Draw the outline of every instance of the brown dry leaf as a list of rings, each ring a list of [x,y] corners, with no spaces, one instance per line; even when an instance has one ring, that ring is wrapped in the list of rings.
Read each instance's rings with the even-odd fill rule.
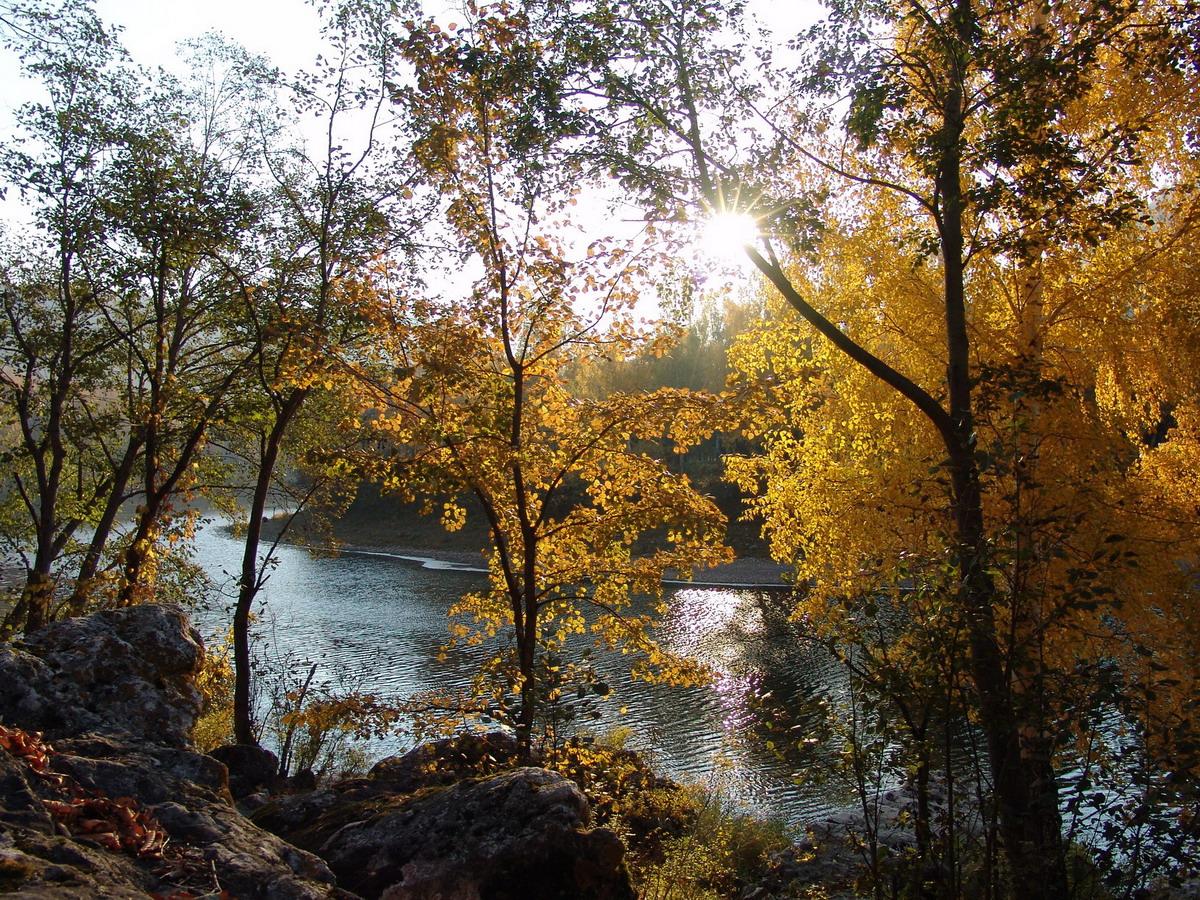
[[[41,740],[42,736],[41,732],[30,733],[18,728],[11,728],[0,724],[0,746],[23,759],[29,766],[39,773],[44,772],[48,765],[50,748]]]

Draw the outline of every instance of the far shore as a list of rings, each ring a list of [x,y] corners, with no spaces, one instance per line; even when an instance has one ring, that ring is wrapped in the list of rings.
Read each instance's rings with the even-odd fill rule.
[[[283,543],[321,551],[366,555],[384,555],[434,569],[486,572],[486,533],[478,529],[467,528],[448,535],[434,519],[421,516],[412,508],[399,510],[387,518],[391,521],[370,522],[366,517],[352,515],[333,524],[332,535],[314,535],[306,516],[302,513],[291,527]],[[664,584],[738,588],[787,589],[792,586],[787,578],[789,567],[761,557],[744,555],[730,563],[695,571],[691,579],[664,577]],[[264,541],[275,537],[284,521],[281,517],[264,522]]]

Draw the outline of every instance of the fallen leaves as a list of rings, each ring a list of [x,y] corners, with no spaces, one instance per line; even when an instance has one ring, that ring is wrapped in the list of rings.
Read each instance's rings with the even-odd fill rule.
[[[20,758],[35,772],[42,773],[47,771],[51,749],[41,739],[41,733],[29,733],[17,728],[10,728],[0,724],[0,746],[15,756]]]
[[[95,844],[114,852],[130,853],[141,858],[160,857],[169,840],[168,835],[151,815],[141,807],[135,799],[129,797],[111,798],[89,792],[85,795],[80,787],[80,795],[68,801],[43,801],[44,805],[70,836]]]
[[[63,796],[57,799],[43,798],[41,803],[67,835],[99,846],[111,851],[128,853],[141,858],[160,858],[169,840],[167,833],[150,813],[143,809],[135,798],[128,797],[110,798],[97,791],[83,787],[70,777],[53,772],[49,768],[53,749],[42,740],[42,735],[0,725],[0,746],[23,762],[47,784]]]

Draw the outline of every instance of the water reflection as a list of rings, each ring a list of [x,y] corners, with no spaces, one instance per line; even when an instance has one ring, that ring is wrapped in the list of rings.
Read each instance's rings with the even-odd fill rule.
[[[598,730],[622,724],[633,729],[633,745],[651,754],[665,774],[715,783],[742,804],[798,822],[815,818],[844,800],[820,787],[797,787],[792,765],[766,746],[757,698],[768,693],[778,702],[798,707],[839,687],[841,673],[829,659],[798,647],[780,595],[739,589],[684,587],[669,592],[668,611],[658,634],[670,649],[701,660],[716,672],[715,680],[705,687],[681,688],[634,681],[619,654],[600,654],[594,659],[597,672],[613,689],[613,695],[599,706]],[[402,698],[424,691],[464,688],[477,671],[484,649],[458,648],[441,661],[438,653],[448,637],[446,610],[463,592],[480,588],[482,575],[456,567],[428,570],[416,560],[383,553],[314,558],[298,548],[280,547],[279,563],[263,591],[269,613],[260,629],[279,656],[290,654],[317,663],[319,678],[347,678],[360,689]],[[217,582],[231,605],[239,543],[211,526],[198,535],[197,559]],[[219,604],[200,616],[202,628],[210,635],[222,633],[230,613]],[[382,754],[411,747],[411,735],[401,734],[372,749]]]

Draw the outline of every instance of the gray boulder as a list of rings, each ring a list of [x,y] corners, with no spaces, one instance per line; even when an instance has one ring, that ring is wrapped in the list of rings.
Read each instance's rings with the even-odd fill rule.
[[[229,773],[229,788],[235,800],[241,800],[260,791],[272,789],[277,781],[279,764],[277,756],[270,751],[253,745],[241,744],[233,744],[220,747],[210,751],[209,755],[226,766]]]
[[[17,646],[0,647],[0,783],[0,892],[33,897],[144,897],[148,892],[202,896],[224,891],[233,897],[272,900],[305,900],[346,895],[335,887],[332,873],[323,861],[258,828],[233,807],[225,765],[192,749],[187,739],[201,706],[193,679],[203,660],[203,646],[182,613],[172,607],[140,606],[53,624]],[[105,849],[108,834],[129,834],[124,816],[167,837],[165,846]],[[30,754],[26,745],[33,731],[46,731],[50,752]],[[86,804],[86,815],[74,812]]]
[[[0,718],[46,734],[50,740],[92,732],[185,748],[202,701],[193,681],[205,658],[202,642],[182,611],[176,607],[146,605],[108,611],[51,624],[18,644],[0,646]]]
[[[620,841],[611,831],[591,828],[588,801],[572,782],[540,768],[509,769],[516,746],[506,736],[472,736],[434,745],[380,765],[371,778],[350,780],[323,791],[272,799],[248,820],[234,807],[225,764],[193,750],[188,739],[201,705],[193,680],[204,659],[200,640],[178,608],[140,606],[53,624],[20,644],[0,647],[0,830],[0,892],[33,897],[138,897],[148,893],[284,900],[353,896],[335,886],[335,872],[345,887],[371,897],[456,900],[633,900]],[[34,731],[45,732],[50,747],[28,747]],[[268,761],[260,754],[248,766]]]
[[[130,859],[46,831],[18,827],[0,830],[0,893],[14,893],[23,898],[99,900],[103,898],[145,898],[154,881]]]
[[[18,889],[24,895],[95,897],[144,896],[147,891],[169,892],[218,885],[234,897],[309,900],[334,895],[334,876],[322,861],[257,828],[230,805],[223,765],[199,753],[161,746],[132,745],[111,736],[91,735],[58,743],[45,773],[34,772],[20,759],[0,749],[0,818],[9,841],[0,845],[0,891]],[[55,820],[49,809],[84,798],[120,798],[121,805],[145,814],[170,838],[163,852],[143,855],[102,850],[87,834],[72,835],[78,822]]]
[[[467,777],[477,777],[513,768],[517,763],[519,749],[516,737],[506,731],[493,731],[482,733],[467,733],[422,744],[402,756],[388,757],[376,763],[369,773],[369,779],[376,783],[385,783],[390,791],[398,793],[409,793],[425,787],[452,784]]]
[[[606,829],[589,829],[590,812],[586,798],[574,783],[551,771],[522,767],[485,778],[425,789],[409,795],[388,794],[382,783],[364,780],[312,795],[276,800],[253,814],[254,821],[326,859],[343,887],[369,898],[384,897],[396,900],[437,897],[446,900],[631,900],[634,896],[623,862],[623,847],[618,837]]]

